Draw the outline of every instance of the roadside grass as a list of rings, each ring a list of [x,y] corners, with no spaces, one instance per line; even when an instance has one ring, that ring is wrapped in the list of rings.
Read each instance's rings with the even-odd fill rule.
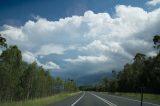
[[[65,98],[79,94],[81,92],[77,92],[73,93],[61,93],[53,96],[47,97],[36,99],[24,101],[17,102],[7,103],[0,103],[0,106],[46,106],[48,104],[54,103],[61,100],[65,99]]]
[[[141,94],[139,93],[126,93],[120,92],[117,92],[113,93],[108,93],[110,94],[119,96],[130,97],[132,98],[139,99],[141,98]],[[143,96],[144,99],[147,100],[156,100],[160,101],[160,94],[154,94],[144,93]]]

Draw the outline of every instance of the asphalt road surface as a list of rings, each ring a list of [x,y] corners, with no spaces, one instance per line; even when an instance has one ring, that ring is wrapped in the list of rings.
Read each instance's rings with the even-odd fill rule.
[[[139,100],[129,98],[118,96],[109,95],[105,93],[93,92],[83,92],[79,94],[65,99],[61,101],[57,102],[56,103],[47,105],[48,106],[141,106],[141,104]],[[143,104],[143,106],[160,106],[160,101],[144,101]]]

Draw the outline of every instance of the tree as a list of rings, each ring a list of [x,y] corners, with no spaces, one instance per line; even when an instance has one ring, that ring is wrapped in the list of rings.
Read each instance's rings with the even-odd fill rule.
[[[31,63],[33,64],[28,65],[28,67],[24,72],[21,78],[21,84],[24,90],[24,96],[27,96],[24,98],[28,99],[29,99],[29,98],[31,94],[31,92],[33,85],[35,77],[36,72],[35,74],[36,68],[36,62]]]
[[[12,65],[12,67],[15,67],[13,68],[18,67],[21,65],[22,61],[22,57],[21,52],[15,44],[14,46],[10,46],[9,48],[2,52],[1,57],[0,57],[5,64]]]
[[[51,76],[49,72],[45,70],[42,66],[38,66],[36,62],[34,62],[31,64],[25,63],[27,62],[22,61],[22,56],[21,52],[17,46],[15,45],[14,45],[7,47],[6,40],[5,38],[1,37],[1,34],[0,37],[0,47],[6,47],[6,49],[4,49],[0,55],[0,101],[6,102],[11,101],[12,103],[13,99],[15,101],[27,99],[37,98],[47,96],[64,91],[64,80],[58,77],[59,78],[55,79]],[[69,87],[69,91],[75,91],[76,87],[76,83],[72,80],[70,80],[69,82],[68,80]]]
[[[1,65],[0,74],[1,74],[0,76],[4,76],[2,77],[0,77],[1,85],[2,86],[1,89],[3,93],[2,92],[2,96],[3,94],[5,99],[10,99],[8,100],[12,101],[16,95],[15,94],[17,91],[18,90],[17,87],[20,82],[20,78],[22,74],[23,73],[21,69],[22,57],[21,52],[18,48],[17,46],[10,46],[10,47],[3,51],[0,57],[1,59]]]
[[[74,91],[78,90],[77,89],[75,81],[73,80],[67,79],[69,80],[65,81],[64,86],[65,91],[70,91],[68,92]]]
[[[145,59],[145,55],[141,53],[137,53],[134,58],[135,63],[139,64],[143,63]]]
[[[160,35],[155,35],[153,39],[154,44],[154,48],[156,48],[158,53],[160,53]]]
[[[6,39],[1,36],[1,33],[0,35],[0,46],[8,48],[7,47]]]
[[[117,74],[115,70],[112,70],[113,78],[116,78],[117,76]]]

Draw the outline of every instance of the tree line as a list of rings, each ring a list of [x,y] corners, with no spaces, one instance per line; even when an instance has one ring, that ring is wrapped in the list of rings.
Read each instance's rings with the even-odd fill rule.
[[[95,85],[89,86],[81,86],[80,89],[83,90],[103,91],[114,92],[140,92],[143,87],[144,91],[144,92],[153,93],[160,93],[160,35],[155,35],[153,38],[154,47],[157,51],[157,55],[152,57],[147,57],[145,54],[139,53],[136,54],[133,60],[133,63],[130,64],[130,63],[125,64],[123,69],[122,70],[118,72],[113,70],[112,73],[114,78],[110,79],[105,78],[99,83]]]
[[[49,71],[45,70],[42,66],[38,66],[36,62],[34,62],[30,64],[27,63],[22,60],[22,55],[20,49],[15,45],[7,46],[6,39],[0,35],[0,47],[2,52],[0,55],[0,102],[15,101],[30,99],[48,96],[61,92],[69,92],[76,91],[77,89],[77,87],[75,81],[69,79],[65,81],[60,78],[59,77],[55,78],[50,75]]]

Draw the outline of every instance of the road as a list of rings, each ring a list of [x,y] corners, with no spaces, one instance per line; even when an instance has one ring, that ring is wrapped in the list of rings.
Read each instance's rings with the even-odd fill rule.
[[[138,100],[124,97],[118,96],[109,95],[105,93],[93,92],[83,92],[79,94],[65,99],[61,101],[57,102],[53,104],[49,104],[48,106],[140,106],[140,101]],[[160,106],[160,101],[154,103],[152,100],[152,102],[144,101],[143,104],[143,106]]]

